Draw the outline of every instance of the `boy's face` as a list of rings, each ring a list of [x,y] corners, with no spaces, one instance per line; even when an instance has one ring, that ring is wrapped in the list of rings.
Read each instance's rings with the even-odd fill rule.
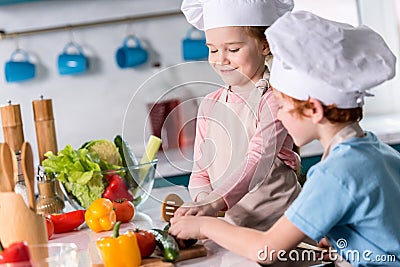
[[[207,45],[209,48],[209,63],[222,78],[227,85],[238,86],[242,86],[248,84],[250,80],[255,83],[260,79],[261,79],[264,72],[264,65],[265,57],[269,52],[269,48],[267,42],[263,43],[255,38],[248,35],[242,27],[222,27],[218,28],[212,29],[206,31],[206,37]]]
[[[303,116],[294,111],[294,104],[289,99],[285,98],[276,90],[274,90],[274,96],[279,105],[278,114],[277,118],[281,121],[292,137],[296,145],[300,147],[308,143],[317,138],[317,132],[316,125],[313,123],[311,118]]]

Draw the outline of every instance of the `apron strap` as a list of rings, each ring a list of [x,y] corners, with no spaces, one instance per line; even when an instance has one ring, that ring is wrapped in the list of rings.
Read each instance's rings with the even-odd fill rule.
[[[264,95],[270,87],[269,78],[270,78],[270,74],[269,70],[267,66],[265,66],[265,70],[263,76],[255,85],[256,88],[260,90],[262,96],[263,95]]]

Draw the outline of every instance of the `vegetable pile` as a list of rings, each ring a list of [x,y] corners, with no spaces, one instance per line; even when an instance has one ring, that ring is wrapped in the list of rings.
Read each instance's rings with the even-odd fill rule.
[[[125,198],[129,200],[134,200],[132,194],[130,193],[126,184],[125,175],[131,176],[130,172],[119,171],[113,172],[111,176],[102,174],[108,170],[117,170],[126,167],[126,160],[122,151],[127,147],[122,147],[123,141],[120,135],[115,137],[115,143],[108,140],[96,140],[84,143],[79,149],[74,150],[71,145],[68,145],[56,155],[50,151],[45,153],[46,159],[42,161],[42,165],[45,171],[48,175],[54,175],[57,180],[61,181],[69,194],[73,195],[83,208],[88,208],[93,201],[100,198],[109,196],[113,200],[117,198]],[[129,185],[132,189],[132,182],[129,178]],[[119,195],[122,191],[124,195]],[[106,192],[106,196],[102,195]],[[112,187],[108,188],[110,184]]]

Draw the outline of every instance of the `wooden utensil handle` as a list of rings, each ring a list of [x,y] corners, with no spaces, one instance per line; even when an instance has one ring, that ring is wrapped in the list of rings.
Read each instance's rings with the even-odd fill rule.
[[[327,249],[320,247],[315,246],[304,242],[300,242],[297,246],[297,248],[305,249],[309,250],[313,250],[319,252],[326,252],[327,250]]]

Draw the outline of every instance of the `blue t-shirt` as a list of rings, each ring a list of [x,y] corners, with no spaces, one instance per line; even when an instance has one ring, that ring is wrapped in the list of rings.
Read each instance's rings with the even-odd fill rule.
[[[338,253],[355,266],[400,266],[400,153],[378,139],[373,133],[367,132],[364,138],[351,138],[335,146],[324,160],[313,166],[307,174],[307,180],[301,193],[285,213],[286,217],[304,233],[315,240],[319,240],[326,235]]]

